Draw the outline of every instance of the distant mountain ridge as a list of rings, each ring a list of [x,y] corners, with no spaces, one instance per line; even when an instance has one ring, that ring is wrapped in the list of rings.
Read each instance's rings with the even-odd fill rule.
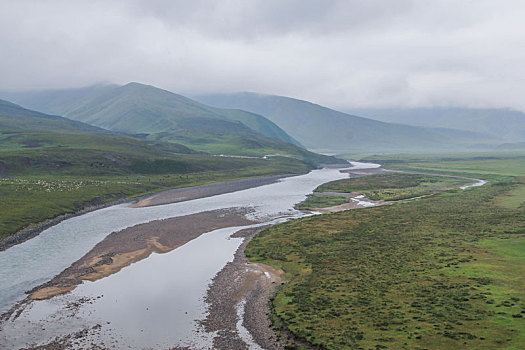
[[[521,142],[525,141],[525,113],[519,111],[507,109],[482,109],[451,107],[434,107],[430,108],[386,108],[376,109],[370,108],[352,109],[347,112],[354,113],[385,122],[400,123],[416,126],[439,128],[450,128],[486,134],[505,142]]]
[[[24,108],[8,101],[0,100],[0,175],[15,175],[56,174],[80,176],[92,176],[143,174],[166,174],[211,171],[234,171],[238,169],[248,169],[252,166],[257,166],[262,171],[283,171],[302,172],[316,167],[320,164],[341,161],[331,157],[316,154],[290,144],[275,140],[279,146],[285,145],[289,148],[279,149],[289,157],[219,157],[192,150],[180,144],[146,140],[110,131],[62,117],[49,115]]]
[[[246,127],[262,135],[300,146],[298,142],[269,120],[256,114],[238,110],[216,108],[202,104],[180,95],[151,86],[138,83],[130,83],[123,86],[113,85],[99,85],[78,89],[41,91],[16,93],[6,93],[2,95],[23,106],[46,113],[60,115],[74,120],[78,120],[110,130],[131,134],[151,134],[164,132],[181,126],[185,129],[192,129],[192,120],[201,119],[199,125],[214,120],[219,120],[222,127],[228,126],[239,131],[243,128],[235,122],[240,122]]]
[[[445,150],[452,151],[460,149],[464,150],[474,147],[487,147],[495,141],[490,137],[474,132],[455,130],[450,130],[446,128],[427,128],[384,122],[348,114],[305,101],[286,97],[245,92],[233,94],[220,94],[199,96],[195,97],[198,101],[222,108],[237,108],[263,115],[275,123],[308,148],[314,150],[320,150],[332,152],[375,152],[426,151]]]
[[[16,102],[41,111],[57,114],[92,125],[116,132],[123,133],[152,142],[171,143],[177,143],[195,150],[215,154],[261,156],[269,154],[293,157],[314,164],[339,162],[334,158],[316,154],[303,149],[294,139],[268,119],[253,113],[232,109],[224,109],[207,106],[180,95],[150,86],[137,83],[132,83],[122,86],[97,86],[80,89],[9,94]]]

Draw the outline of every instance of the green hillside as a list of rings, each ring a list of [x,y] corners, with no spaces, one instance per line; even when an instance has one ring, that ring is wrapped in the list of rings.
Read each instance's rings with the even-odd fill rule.
[[[106,203],[122,198],[173,188],[266,175],[303,173],[315,167],[318,161],[329,158],[311,153],[289,144],[303,154],[305,161],[287,157],[251,158],[219,157],[196,152],[180,144],[145,140],[111,132],[76,121],[28,110],[9,102],[0,100],[0,198],[0,238],[8,236],[29,225],[67,213],[72,213],[88,205]]]
[[[260,144],[268,142],[261,135],[299,146],[299,143],[274,124],[262,116],[240,110],[222,109],[207,106],[182,96],[151,86],[135,83],[131,83],[124,86],[97,86],[80,89],[21,93],[7,94],[14,101],[27,107],[47,113],[56,114],[114,131],[130,134],[140,134],[150,139],[182,142],[203,151],[215,153],[215,149],[228,153],[239,153],[239,146],[246,147],[239,139],[254,139]],[[253,152],[262,156],[263,150]],[[235,135],[234,139],[227,137]],[[252,147],[259,148],[259,144]]]
[[[453,150],[489,147],[495,141],[483,135],[467,131],[444,129],[434,129],[382,122],[347,114],[305,101],[279,96],[274,96],[251,93],[240,93],[236,94],[222,94],[197,97],[198,101],[225,108],[239,108],[266,116],[309,149],[331,152],[353,152],[372,151],[381,152],[439,150]]]
[[[30,110],[21,107],[8,101],[0,100],[0,130],[3,132],[12,132],[26,130],[50,131],[77,132],[104,132],[102,129],[79,122],[56,116],[53,116]]]

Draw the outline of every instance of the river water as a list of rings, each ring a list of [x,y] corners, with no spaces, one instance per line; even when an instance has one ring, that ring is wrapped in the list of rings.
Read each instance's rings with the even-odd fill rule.
[[[205,334],[195,320],[205,318],[206,306],[203,299],[211,279],[231,260],[242,239],[229,237],[234,233],[252,225],[212,231],[166,254],[153,254],[148,258],[126,267],[118,273],[95,282],[85,282],[72,292],[43,301],[33,302],[15,322],[6,322],[0,334],[0,344],[14,349],[32,344],[43,344],[56,337],[97,325],[96,332],[92,332],[90,340],[108,347],[161,348],[172,346],[190,346],[194,348],[209,348],[214,334]],[[151,207],[133,208],[128,204],[114,206],[69,219],[42,232],[39,236],[0,253],[0,310],[4,312],[24,297],[24,292],[52,278],[88,252],[111,232],[155,220],[226,208],[249,208],[249,217],[265,224],[288,220],[306,215],[292,208],[322,183],[348,177],[337,169],[319,169],[304,175],[281,179],[276,183],[236,192],[183,202]],[[375,168],[380,165],[352,162],[353,169]]]

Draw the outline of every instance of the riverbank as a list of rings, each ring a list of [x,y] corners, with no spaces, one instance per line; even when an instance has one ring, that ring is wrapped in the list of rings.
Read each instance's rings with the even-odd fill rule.
[[[74,213],[69,213],[60,215],[52,219],[49,219],[37,224],[33,224],[10,236],[4,238],[0,240],[0,252],[11,247],[24,242],[38,235],[45,230],[60,223],[65,220],[111,206],[136,201],[135,207],[142,207],[173,203],[208,197],[247,189],[261,186],[273,183],[283,178],[295,175],[291,174],[285,174],[283,175],[277,175],[214,183],[166,190],[153,194],[149,194],[136,197],[129,197],[106,203],[97,203],[97,201],[91,201],[82,209]]]
[[[99,243],[88,253],[51,280],[29,292],[29,298],[33,300],[49,299],[54,296],[71,291],[84,280],[94,281],[116,273],[128,265],[146,258],[153,253],[166,253],[198,237],[204,233],[227,227],[248,225],[254,222],[245,218],[246,210],[232,208],[228,209],[199,213],[185,216],[153,221],[148,223],[138,225],[116,232],[112,233]]]
[[[132,207],[143,207],[160,205],[174,203],[196,199],[209,197],[222,194],[230,193],[273,183],[285,177],[294,176],[293,174],[287,174],[283,175],[279,175],[264,177],[253,178],[227,182],[212,183],[204,185],[187,187],[167,190],[140,198]]]
[[[36,331],[30,341],[40,344],[53,334],[72,334],[80,329],[70,327],[60,331],[50,330],[50,324],[65,324],[73,319],[69,316],[60,316],[69,309],[69,300],[89,295],[102,297],[93,301],[94,305],[112,303],[114,299],[108,291],[83,294],[86,289],[97,290],[97,285],[107,285],[107,281],[123,280],[122,275],[130,276],[150,261],[175,260],[190,246],[200,246],[203,237],[213,237],[222,234],[213,232],[209,235],[201,234],[223,227],[240,227],[253,224],[255,219],[264,222],[272,222],[276,219],[297,217],[302,215],[292,209],[293,205],[303,198],[320,184],[343,176],[338,170],[319,170],[307,175],[287,179],[264,188],[218,196],[211,201],[198,200],[187,203],[176,203],[169,205],[148,206],[133,208],[122,206],[101,212],[99,216],[116,222],[113,227],[121,226],[120,221],[127,222],[133,215],[133,221],[138,222],[148,217],[189,214],[161,220],[156,220],[113,232],[103,239],[78,261],[71,263],[70,267],[60,273],[49,283],[32,290],[32,298],[27,299],[27,307],[16,309],[4,323],[9,332],[4,332],[5,339],[13,339],[12,335],[25,334],[27,319],[40,324],[49,331]],[[269,267],[259,267],[252,264],[249,269],[253,273],[247,273],[243,290],[249,290],[248,286],[260,286],[268,279],[267,275],[276,276]],[[173,265],[167,266],[166,271],[159,265],[155,271],[157,280],[171,277],[165,274],[193,276],[192,268],[201,264],[197,263],[183,268]],[[245,293],[243,298],[233,309],[233,317],[241,317],[246,320],[251,319],[251,311],[259,309]],[[175,232],[179,229],[181,235],[185,235],[196,225],[203,225],[206,220],[212,223],[207,227],[200,227],[194,231],[200,231],[196,238],[186,237],[192,242],[168,241],[168,237],[162,238],[162,227],[166,228],[166,235],[172,237],[180,235]],[[47,308],[47,304],[57,308],[57,313],[50,316],[48,321],[33,318],[37,309]],[[111,277],[92,284],[86,283],[77,290],[57,296],[85,280],[97,280],[106,275],[113,273]],[[259,295],[259,305],[266,305],[269,294],[262,293],[270,288],[257,288],[251,295]],[[241,340],[250,335],[248,321],[236,325]],[[116,330],[112,319],[112,326],[102,324],[102,328],[110,332],[105,339],[121,333],[110,333]],[[162,253],[179,247],[178,254],[154,254],[150,259],[143,259],[155,252]],[[168,307],[174,308],[172,299],[165,299],[165,307],[161,307],[157,312],[161,312]],[[156,289],[150,282],[138,288],[145,288],[144,292],[148,293]],[[80,310],[103,310],[89,303]],[[236,246],[230,255],[238,249],[239,239],[226,239]],[[148,311],[142,311],[127,318],[147,316]],[[229,260],[224,260],[223,264],[214,266],[220,267],[209,278],[214,277]],[[151,307],[151,300],[142,298],[139,302]],[[141,259],[143,260],[116,274],[123,267]],[[93,325],[96,320],[87,315],[86,322]],[[104,223],[99,219],[89,218],[89,223]],[[267,326],[269,322],[252,321],[252,323]],[[214,245],[209,252],[215,254],[213,248],[218,253],[220,248]],[[219,210],[208,210],[217,208],[228,208],[229,213]],[[21,344],[27,344],[25,340],[16,335]],[[124,344],[131,339],[126,336],[120,344]],[[234,204],[246,209],[232,209]],[[178,284],[183,291],[188,287],[183,284]],[[194,317],[189,319],[204,319],[204,315]],[[131,289],[124,289],[123,294],[129,294]],[[266,334],[274,334],[268,326]],[[49,298],[56,295],[52,300],[33,300]],[[148,281],[147,275],[138,279]],[[255,275],[264,276],[263,280],[254,277]],[[124,298],[118,295],[119,305]],[[208,261],[208,257],[202,256],[201,260]],[[192,294],[205,296],[206,288],[201,294]],[[241,250],[236,256],[244,255]],[[81,318],[81,314],[71,317]],[[208,218],[198,215],[207,214]],[[182,220],[188,221],[181,226]],[[18,320],[17,313],[22,312]],[[200,256],[194,251],[193,256]],[[203,287],[208,288],[206,282]],[[266,316],[266,312],[259,315]],[[156,304],[161,304],[159,299]]]
[[[253,239],[246,251],[251,261],[269,264],[285,270],[288,281],[272,301],[274,312],[282,322],[283,328],[308,341],[313,348],[520,348],[524,345],[522,314],[524,309],[522,280],[517,277],[523,274],[523,204],[505,208],[498,207],[498,199],[505,198],[522,185],[523,177],[497,179],[491,176],[489,185],[475,179],[482,174],[473,174],[449,192],[433,194],[418,200],[398,200],[392,205],[363,210],[355,210],[301,219],[274,226]],[[408,189],[419,184],[409,184],[406,172],[387,177],[364,178],[359,181],[341,181],[335,185],[349,191],[358,187],[371,192],[382,182],[385,189],[403,190],[403,182]],[[376,194],[391,195],[388,190]]]
[[[475,178],[442,174],[436,174],[421,172],[389,170],[381,168],[358,170],[349,169],[342,171],[350,174],[350,178],[329,183],[320,186],[303,202],[298,204],[296,208],[322,213],[331,213],[360,208],[378,206],[404,201],[409,201],[427,197],[457,189],[463,190],[484,185],[488,181]],[[362,176],[370,176],[366,181],[361,180]],[[372,179],[372,183],[367,183]]]
[[[228,263],[213,279],[209,287],[205,300],[209,305],[207,318],[201,322],[207,332],[216,332],[217,336],[213,340],[213,349],[234,349],[280,349],[284,348],[284,343],[277,340],[268,317],[269,311],[268,299],[273,292],[276,286],[280,285],[282,272],[267,265],[247,262],[244,252],[246,246],[252,238],[267,226],[238,231],[233,237],[241,237],[245,239],[234,255],[234,260]]]

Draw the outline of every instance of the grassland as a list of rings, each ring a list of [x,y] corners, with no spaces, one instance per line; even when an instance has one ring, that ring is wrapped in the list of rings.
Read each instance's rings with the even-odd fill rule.
[[[368,198],[372,200],[383,201],[392,201],[406,199],[431,194],[442,190],[462,186],[473,181],[470,179],[466,179],[416,174],[383,173],[368,176],[338,180],[324,184],[318,187],[315,191],[322,192],[335,192],[346,193],[357,192],[363,194]]]
[[[299,209],[312,209],[329,207],[338,205],[348,203],[349,199],[342,196],[330,196],[324,195],[314,194],[310,196],[304,201],[299,204]]]
[[[483,174],[485,179],[503,179],[507,176],[523,176],[525,173],[525,152],[515,151],[517,152],[491,153],[461,154],[446,154],[398,155],[387,155],[363,156],[361,160],[366,160],[380,162],[385,168],[399,170],[411,170],[467,176]]]
[[[214,182],[234,180],[249,177],[279,174],[304,173],[315,165],[292,158],[274,157],[267,159],[226,158],[194,153],[180,145],[156,142],[151,144],[126,136],[101,132],[93,133],[68,133],[32,132],[12,132],[0,134],[0,238],[6,237],[23,228],[63,214],[75,212],[89,205],[106,203],[119,199],[174,188]]]
[[[304,163],[290,161],[290,159],[274,158],[268,160],[236,159],[226,159],[226,165],[219,161],[214,166],[212,157],[191,156],[191,163],[186,156],[183,160],[196,169],[175,171],[178,163],[173,164],[174,160],[143,161],[135,160],[130,165],[135,171],[128,170],[111,165],[112,161],[99,157],[101,161],[94,166],[89,166],[94,162],[79,159],[78,154],[75,163],[80,164],[84,162],[87,166],[74,165],[63,170],[45,168],[41,163],[36,168],[21,168],[19,173],[0,178],[0,238],[6,237],[31,224],[35,224],[62,214],[75,212],[87,206],[101,204],[128,197],[174,188],[198,185],[213,182],[230,181],[244,178],[280,174],[305,172],[309,169]],[[205,169],[201,170],[199,161],[209,161]]]
[[[266,263],[284,270],[288,283],[280,287],[272,302],[274,327],[287,329],[310,345],[290,345],[290,348],[357,349],[525,349],[525,207],[521,195],[525,183],[519,157],[488,160],[453,160],[453,170],[488,178],[492,181],[481,187],[443,193],[423,199],[386,206],[354,210],[305,218],[269,228],[254,238],[247,247],[246,254],[253,261]],[[387,166],[417,170],[423,168],[443,169],[436,160],[427,158],[419,169],[415,162],[398,159]],[[360,181],[376,181],[371,176]]]

